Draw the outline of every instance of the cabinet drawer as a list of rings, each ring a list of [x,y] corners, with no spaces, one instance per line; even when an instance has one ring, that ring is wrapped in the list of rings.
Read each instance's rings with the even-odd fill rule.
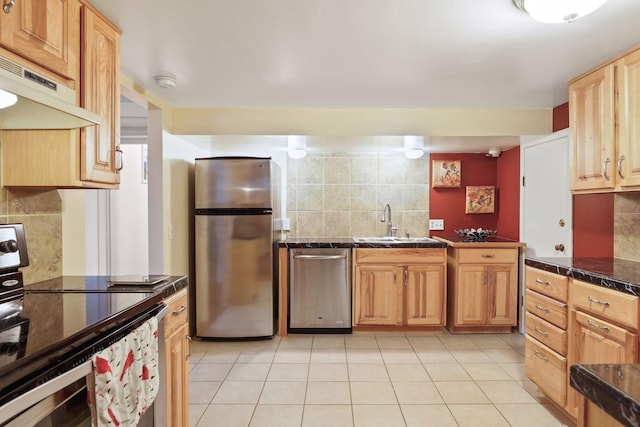
[[[535,384],[539,386],[546,395],[557,403],[562,407],[565,406],[567,390],[567,365],[566,358],[562,356],[528,336],[527,335],[525,346],[525,373]]]
[[[566,329],[567,325],[567,305],[563,303],[542,295],[530,290],[526,290],[526,310],[531,313],[553,324],[562,329]]]
[[[576,350],[578,361],[584,363],[636,363],[637,359],[636,352],[638,335],[606,321],[579,311],[573,311],[575,314],[575,334],[590,335],[598,344],[599,350],[588,351],[589,349],[582,351],[589,354],[580,354],[580,351]],[[585,338],[581,338],[581,345],[587,346]],[[628,353],[629,357],[621,356]],[[596,358],[590,361],[590,357]],[[620,356],[619,360],[615,354]],[[620,353],[616,352],[620,349]]]
[[[165,336],[171,335],[175,330],[187,323],[188,305],[187,289],[185,289],[164,300],[163,303],[167,306],[169,310],[165,318]]]
[[[568,277],[562,276],[527,266],[526,269],[526,288],[531,289],[537,292],[564,302],[567,302],[568,298]]]
[[[518,259],[518,249],[504,249],[489,248],[485,249],[458,249],[458,262],[461,263],[487,264],[496,263],[516,263]]]
[[[437,263],[446,263],[446,248],[374,248],[372,249],[356,249],[355,254],[355,262],[358,264],[414,264]]]
[[[567,356],[567,334],[566,330],[560,328],[528,312],[526,314],[526,333],[533,338],[549,347],[563,356]]]
[[[573,307],[578,308],[583,311],[601,316],[605,319],[617,323],[636,329],[638,328],[638,297],[628,294],[589,284],[581,281],[573,280],[571,290],[571,303]]]

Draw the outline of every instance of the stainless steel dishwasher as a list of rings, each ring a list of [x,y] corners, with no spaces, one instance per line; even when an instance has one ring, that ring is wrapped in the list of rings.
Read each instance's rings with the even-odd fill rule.
[[[314,333],[351,333],[351,249],[318,248],[290,249],[289,328],[289,332]]]

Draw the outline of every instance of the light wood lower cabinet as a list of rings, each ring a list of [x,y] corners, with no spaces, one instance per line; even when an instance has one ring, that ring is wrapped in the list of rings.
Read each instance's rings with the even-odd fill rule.
[[[492,248],[488,242],[486,248],[448,247],[448,296],[449,300],[447,328],[452,332],[483,332],[487,331],[500,332],[509,332],[517,323],[518,248]]]
[[[354,280],[353,326],[434,327],[444,326],[446,301],[445,286],[445,249],[419,249],[390,249],[383,248],[379,249],[355,249]]]
[[[561,408],[565,407],[567,398],[569,366],[567,362],[568,338],[567,334],[569,281],[567,277],[526,266],[526,281],[525,304],[526,311],[525,324],[526,331],[525,362],[525,372],[527,377],[531,379],[548,398]]]
[[[167,427],[189,426],[188,395],[188,356],[189,342],[187,317],[188,307],[187,289],[183,289],[165,300],[164,304],[170,309],[165,318],[165,345],[166,411]]]
[[[576,364],[603,363],[638,363],[638,328],[639,324],[638,311],[639,297],[593,285],[573,279],[570,295],[569,345],[568,360],[569,366]],[[584,398],[576,391],[568,386],[566,410],[575,417],[578,417],[579,407],[584,404]]]
[[[402,267],[382,265],[357,265],[355,278],[354,313],[354,325],[397,325],[399,312],[398,305],[398,280],[402,273]]]

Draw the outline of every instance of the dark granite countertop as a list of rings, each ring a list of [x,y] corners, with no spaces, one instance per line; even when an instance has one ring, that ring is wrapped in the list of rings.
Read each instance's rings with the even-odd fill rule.
[[[526,246],[525,243],[510,239],[498,236],[491,236],[481,241],[472,241],[464,238],[464,237],[456,235],[452,235],[440,236],[434,235],[433,238],[446,242],[449,246],[456,247],[462,247],[466,248],[477,247],[479,248],[484,247],[502,247],[507,248],[522,247]]]
[[[640,262],[631,261],[617,258],[580,258],[574,257],[540,258],[528,257],[524,260],[526,265],[542,270],[569,277],[596,285],[635,295],[640,297]]]
[[[281,248],[446,248],[447,244],[442,242],[434,241],[402,241],[402,240],[390,242],[357,242],[352,238],[303,238],[299,239],[289,239],[280,241],[277,245]]]
[[[640,426],[640,365],[634,364],[591,364],[589,365],[573,365],[570,369],[570,385],[577,391],[625,426]]]

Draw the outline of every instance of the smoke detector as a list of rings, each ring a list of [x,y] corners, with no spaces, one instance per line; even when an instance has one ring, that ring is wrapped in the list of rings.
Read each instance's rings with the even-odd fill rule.
[[[153,78],[157,86],[167,89],[170,89],[175,88],[177,84],[175,75],[166,74],[164,75],[158,75]]]
[[[497,158],[498,157],[501,155],[501,151],[498,149],[497,149],[491,148],[493,149],[489,149],[489,150],[486,154],[486,156],[491,157]]]

